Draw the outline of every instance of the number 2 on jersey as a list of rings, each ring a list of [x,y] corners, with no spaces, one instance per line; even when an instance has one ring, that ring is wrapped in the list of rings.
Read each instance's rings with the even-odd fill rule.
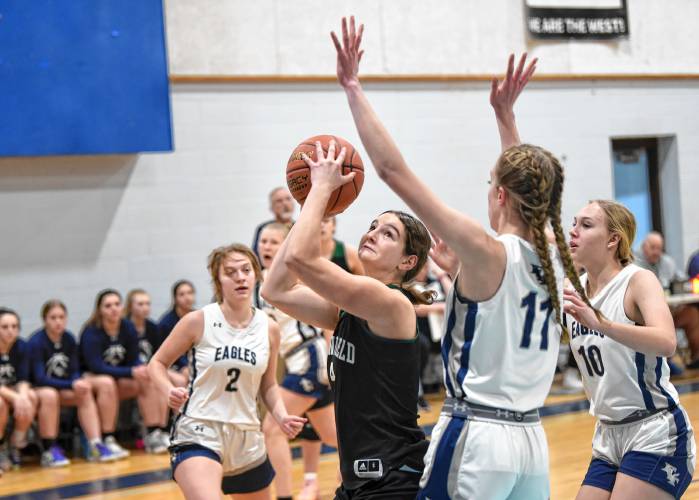
[[[521,308],[527,307],[522,339],[520,344],[520,348],[529,348],[531,343],[531,337],[537,306],[536,302],[537,292],[531,292],[521,300]],[[540,350],[547,350],[548,346],[548,329],[549,319],[553,310],[550,298],[540,303],[539,311],[546,311],[545,319],[541,329],[541,339],[539,347]]]
[[[227,374],[230,378],[228,383],[225,389],[228,392],[234,392],[238,390],[234,385],[237,381],[240,375],[240,369],[236,368],[230,368],[227,372]]]

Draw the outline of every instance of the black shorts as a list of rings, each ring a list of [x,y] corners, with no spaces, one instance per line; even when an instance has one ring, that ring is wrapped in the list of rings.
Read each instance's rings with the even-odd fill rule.
[[[369,481],[355,489],[346,489],[343,484],[335,491],[335,500],[361,500],[365,499],[380,500],[414,500],[418,492],[421,472],[410,472],[398,470],[391,470],[382,479]]]

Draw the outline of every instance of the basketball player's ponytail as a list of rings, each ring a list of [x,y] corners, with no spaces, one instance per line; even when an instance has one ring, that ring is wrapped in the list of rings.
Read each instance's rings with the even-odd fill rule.
[[[562,324],[562,306],[559,300],[557,281],[553,267],[546,234],[547,223],[550,221],[555,237],[558,250],[566,275],[586,304],[591,305],[582,287],[563,234],[560,220],[561,202],[564,180],[563,170],[558,160],[549,152],[542,148],[526,144],[522,144],[510,148],[502,153],[496,166],[496,176],[498,184],[504,187],[516,202],[522,219],[529,225],[533,235],[535,249],[541,263],[544,279],[556,317],[556,322]]]

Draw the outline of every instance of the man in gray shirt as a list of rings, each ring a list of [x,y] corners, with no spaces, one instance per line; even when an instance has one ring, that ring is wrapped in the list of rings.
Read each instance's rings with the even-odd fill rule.
[[[683,276],[672,257],[664,253],[664,238],[659,232],[653,231],[648,234],[642,243],[640,253],[636,253],[635,263],[641,267],[649,270],[657,276],[661,284],[664,289],[670,289],[672,281],[679,280],[683,280]]]

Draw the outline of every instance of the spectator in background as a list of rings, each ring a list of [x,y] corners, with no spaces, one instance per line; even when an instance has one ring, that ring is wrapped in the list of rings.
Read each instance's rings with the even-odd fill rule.
[[[415,281],[420,284],[423,290],[430,290],[435,293],[433,304],[419,304],[415,306],[419,334],[420,350],[420,395],[418,399],[419,406],[424,409],[429,409],[429,405],[421,394],[438,392],[441,387],[443,378],[441,351],[441,343],[446,294],[443,283],[451,288],[451,280],[446,272],[437,266],[434,261],[429,260],[415,277]]]
[[[694,303],[677,308],[673,313],[673,317],[676,327],[684,329],[690,352],[690,359],[687,365],[688,369],[699,369],[699,303]],[[687,274],[690,279],[699,279],[699,250],[689,257],[687,268]]]
[[[164,342],[181,317],[194,310],[195,298],[195,287],[190,281],[183,279],[175,282],[172,288],[172,298],[173,302],[170,310],[162,316],[158,324],[158,330],[160,343]],[[187,375],[186,371],[188,366],[187,355],[185,354],[172,365],[174,370]]]
[[[272,222],[277,222],[285,225],[290,229],[294,222],[293,217],[295,208],[293,199],[287,188],[283,187],[275,187],[269,194],[269,207],[274,216],[274,219],[266,221],[258,225],[255,230],[252,247],[256,254],[259,260],[260,256],[256,253],[261,230],[268,224]]]
[[[49,300],[40,308],[44,327],[33,334],[27,344],[31,361],[31,373],[38,391],[52,392],[56,405],[77,407],[78,419],[88,441],[87,460],[92,461],[107,462],[117,458],[102,441],[102,431],[113,433],[117,408],[116,386],[113,379],[107,376],[94,376],[91,381],[81,376],[79,365],[78,347],[73,334],[66,330],[67,316],[66,306],[59,300]],[[45,442],[41,461],[42,465],[52,467],[68,464],[60,448]],[[59,411],[52,411],[53,419],[48,416],[46,424],[50,427],[50,436],[57,436],[59,425]]]
[[[320,227],[320,235],[321,255],[337,265],[346,271],[356,275],[364,275],[364,270],[356,249],[334,238],[336,227],[336,217],[332,216],[322,220]]]
[[[38,398],[36,392],[29,385],[29,360],[26,342],[19,337],[20,327],[20,319],[16,312],[1,307],[0,312],[0,468],[5,471],[20,465],[20,450],[27,445],[27,432],[36,414],[38,405]],[[12,409],[14,421],[14,427],[9,446],[9,456],[4,435],[7,424],[10,409]]]
[[[683,278],[673,258],[664,253],[664,239],[661,233],[652,230],[646,237],[641,245],[641,252],[635,254],[635,263],[639,266],[649,270],[657,276],[664,290],[669,290],[673,281],[682,280]]]
[[[91,374],[111,376],[116,382],[119,400],[136,398],[147,433],[144,440],[147,453],[167,453],[167,444],[160,428],[165,425],[159,408],[160,400],[156,387],[151,383],[146,367],[139,361],[138,335],[132,323],[122,318],[123,308],[120,294],[116,290],[106,289],[97,295],[93,313],[86,323],[80,339],[81,361],[85,370]],[[124,458],[130,454],[117,443],[113,433],[105,433],[104,442],[117,457]]]
[[[127,295],[124,317],[133,324],[138,334],[139,360],[142,365],[146,366],[154,354],[159,348],[162,343],[158,325],[149,318],[151,313],[151,300],[147,292],[142,289],[133,289]],[[160,412],[159,421],[163,423],[160,429],[162,441],[169,446],[169,428],[168,424],[170,414],[166,394],[158,393],[160,400],[159,408]],[[187,368],[185,367],[180,371],[173,369],[168,370],[168,376],[175,387],[184,387],[187,383]]]
[[[685,279],[672,257],[664,253],[664,238],[659,232],[653,231],[648,234],[641,245],[641,253],[636,255],[636,264],[654,273],[658,278],[664,290],[670,290],[673,281],[680,281]],[[694,305],[676,307],[671,310],[675,327],[683,329],[689,343],[692,354],[692,358],[687,368],[699,368],[699,312]],[[683,369],[670,359],[668,359],[671,375],[680,375]]]

